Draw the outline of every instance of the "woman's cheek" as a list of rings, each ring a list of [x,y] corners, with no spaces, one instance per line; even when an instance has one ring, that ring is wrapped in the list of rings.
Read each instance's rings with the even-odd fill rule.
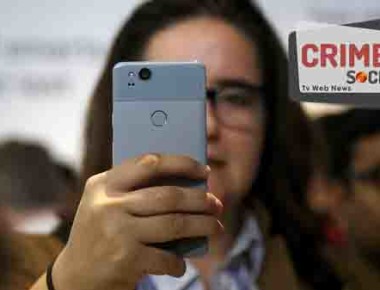
[[[236,189],[234,190],[240,192],[241,195],[243,192],[249,191],[252,183],[257,174],[260,159],[261,151],[261,146],[260,142],[254,142],[258,140],[249,136],[242,138],[231,147],[231,153],[229,157],[230,161],[230,166],[229,170],[232,177],[232,183]]]

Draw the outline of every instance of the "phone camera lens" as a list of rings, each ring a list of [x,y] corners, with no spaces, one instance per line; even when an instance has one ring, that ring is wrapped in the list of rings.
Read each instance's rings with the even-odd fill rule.
[[[152,74],[150,69],[146,68],[142,68],[139,72],[139,75],[140,79],[145,80],[149,80],[151,78],[151,74]]]

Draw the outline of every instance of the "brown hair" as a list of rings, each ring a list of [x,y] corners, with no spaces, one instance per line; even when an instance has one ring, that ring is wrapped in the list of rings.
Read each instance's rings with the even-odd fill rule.
[[[53,158],[45,147],[39,143],[13,140],[8,140],[0,145],[0,198],[6,205],[16,209],[31,209],[39,207],[61,207],[66,199],[68,194],[75,189],[70,187],[61,170],[61,165]],[[72,176],[74,181],[76,176]]]

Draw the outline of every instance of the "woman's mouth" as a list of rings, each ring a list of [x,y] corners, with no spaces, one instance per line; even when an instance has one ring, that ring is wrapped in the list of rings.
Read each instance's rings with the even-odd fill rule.
[[[221,154],[216,152],[215,151],[215,150],[208,149],[207,156],[207,163],[211,168],[216,167],[216,168],[221,166],[225,164],[225,162],[222,157],[221,159]]]
[[[216,159],[212,159],[208,158],[207,164],[211,167],[211,169],[215,168],[219,168],[223,166],[225,163],[224,161]]]

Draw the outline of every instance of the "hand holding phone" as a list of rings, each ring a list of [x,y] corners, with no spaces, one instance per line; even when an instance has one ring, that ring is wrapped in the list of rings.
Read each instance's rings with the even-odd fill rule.
[[[223,232],[223,228],[218,219],[221,209],[220,202],[212,195],[199,188],[166,186],[153,186],[146,184],[153,180],[158,180],[164,176],[178,177],[196,181],[206,180],[209,172],[206,167],[190,157],[160,154],[161,155],[150,154],[128,159],[107,171],[93,176],[87,180],[67,244],[54,263],[54,284],[57,289],[83,289],[83,284],[89,289],[135,289],[138,282],[146,274],[182,276],[186,269],[183,257],[150,245],[185,238],[202,236],[213,237]],[[40,285],[46,287],[45,277]]]

